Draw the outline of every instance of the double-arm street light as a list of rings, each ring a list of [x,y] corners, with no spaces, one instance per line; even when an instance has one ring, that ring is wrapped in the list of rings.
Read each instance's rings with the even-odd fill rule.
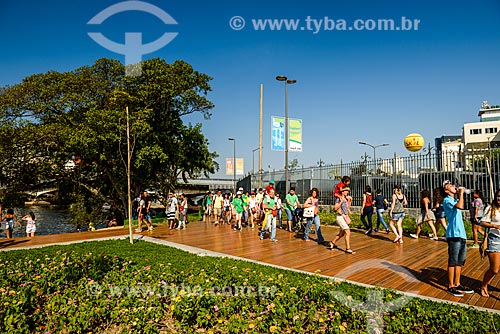
[[[289,79],[285,76],[278,76],[277,75],[276,80],[285,82],[285,194],[288,194],[289,189],[288,180],[288,160],[289,140],[289,135],[288,112],[288,85],[290,84],[294,84],[298,81]]]
[[[233,195],[237,194],[236,193],[236,139],[234,138],[228,138],[229,141],[233,141],[233,188],[234,190]]]
[[[376,148],[385,146],[389,146],[390,145],[386,143],[378,145],[372,145],[368,143],[360,141],[359,140],[359,144],[369,146],[373,148],[373,154],[374,170],[374,174],[378,173],[377,172],[376,167]]]

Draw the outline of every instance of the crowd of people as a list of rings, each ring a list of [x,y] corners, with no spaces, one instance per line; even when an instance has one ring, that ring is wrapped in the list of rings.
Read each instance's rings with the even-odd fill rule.
[[[317,188],[310,189],[309,197],[301,204],[293,186],[283,200],[275,191],[273,179],[266,188],[248,192],[241,188],[234,194],[208,193],[203,200],[203,221],[217,224],[231,224],[234,231],[241,231],[242,227],[260,228],[258,235],[262,241],[268,233],[270,241],[277,242],[276,229],[281,228],[291,232],[303,231],[303,239],[308,241],[310,233],[316,232],[316,241],[321,244],[326,243],[322,234],[320,218],[318,214],[319,202],[319,192]],[[466,256],[467,247],[466,243],[467,239],[462,212],[464,208],[464,196],[465,188],[457,186],[447,179],[440,188],[433,189],[432,193],[427,189],[422,190],[420,196],[420,213],[416,220],[416,233],[408,234],[416,240],[421,236],[423,224],[428,224],[431,231],[429,239],[437,242],[440,227],[444,228],[446,241],[448,245],[448,283],[447,292],[459,298],[475,291],[462,285],[460,279]],[[489,296],[488,285],[500,269],[500,190],[496,192],[491,204],[487,205],[480,190],[474,190],[470,208],[470,219],[472,223],[473,243],[469,248],[479,248],[479,236],[483,235],[490,266],[484,275],[480,292],[482,296]],[[408,201],[400,186],[395,185],[390,200],[386,199],[379,188],[373,193],[371,187],[367,186],[363,195],[360,218],[368,236],[379,231],[386,234],[394,233],[393,243],[403,244],[403,221]],[[340,229],[334,239],[328,243],[328,249],[337,249],[339,240],[345,239],[345,254],[357,254],[351,247],[350,235],[351,209],[352,199],[349,193],[350,178],[346,175],[333,191],[336,222]],[[384,211],[389,211],[389,225],[384,218]],[[376,223],[375,228],[371,219],[376,214]],[[311,230],[314,223],[315,229]],[[488,233],[483,228],[489,229]]]

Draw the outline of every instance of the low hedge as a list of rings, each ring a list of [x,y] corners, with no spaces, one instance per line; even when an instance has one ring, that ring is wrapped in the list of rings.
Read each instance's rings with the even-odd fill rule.
[[[201,257],[175,249],[141,241],[131,244],[126,240],[115,240],[5,252],[1,254],[0,273],[0,333],[196,333],[358,333],[363,332],[386,333],[490,333],[500,326],[500,317],[475,309],[414,298],[403,297],[393,291],[380,289],[369,289],[315,275],[310,275],[224,258]],[[359,309],[370,310],[364,313]]]

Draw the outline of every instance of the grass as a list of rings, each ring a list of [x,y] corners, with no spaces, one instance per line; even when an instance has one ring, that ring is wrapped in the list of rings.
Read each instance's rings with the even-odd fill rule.
[[[43,248],[39,249],[3,252],[0,262],[0,333],[281,333],[380,333],[382,329],[386,333],[490,333],[500,326],[500,318],[489,313],[466,307],[402,296],[394,291],[382,289],[371,289],[314,275],[309,275],[226,258],[199,257],[180,250],[140,241],[132,245],[126,240],[114,240]]]

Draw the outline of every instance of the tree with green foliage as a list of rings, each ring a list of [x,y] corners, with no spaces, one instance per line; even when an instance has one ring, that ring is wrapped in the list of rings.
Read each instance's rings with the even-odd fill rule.
[[[127,184],[126,163],[127,159],[126,106],[130,112],[130,130],[133,155],[131,172],[133,195],[147,188],[165,192],[175,189],[178,178],[194,178],[202,174],[214,173],[219,167],[214,160],[217,155],[208,149],[208,141],[202,133],[201,124],[185,124],[182,119],[186,114],[199,113],[209,120],[214,104],[205,97],[211,89],[209,83],[212,78],[205,74],[196,71],[187,62],[179,61],[169,64],[160,58],[141,62],[142,71],[140,76],[126,76],[124,66],[116,60],[100,59],[91,66],[84,66],[75,70],[63,73],[52,71],[27,77],[21,83],[0,89],[0,182],[11,193],[57,185],[59,192],[59,201],[68,203],[81,198],[86,209],[95,208],[96,203],[110,202],[124,213],[127,206]]]

